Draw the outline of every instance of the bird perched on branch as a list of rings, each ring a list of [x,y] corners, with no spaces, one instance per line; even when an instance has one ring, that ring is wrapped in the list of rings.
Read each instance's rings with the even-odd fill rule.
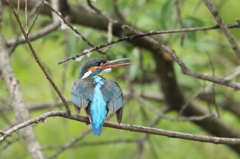
[[[115,68],[132,64],[130,63],[126,63],[111,65],[118,62],[130,60],[130,58],[119,59],[117,60],[107,61],[101,58],[92,58],[87,60],[81,65],[79,74],[78,79],[74,84],[71,90],[72,96],[72,101],[74,105],[75,111],[79,114],[81,108],[84,109],[90,121],[92,128],[92,133],[95,135],[101,135],[103,123],[106,117],[109,110],[115,112],[116,112],[117,120],[119,124],[122,120],[123,104],[122,95],[122,91],[118,84],[114,81],[105,79],[101,75],[105,72],[110,72],[112,68]]]

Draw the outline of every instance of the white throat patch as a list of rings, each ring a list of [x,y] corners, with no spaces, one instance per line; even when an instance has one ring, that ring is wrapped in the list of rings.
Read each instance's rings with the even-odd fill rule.
[[[110,68],[106,68],[108,69],[105,69],[99,74],[102,75],[106,73],[111,72],[112,69]]]
[[[85,73],[81,79],[83,79],[89,77],[92,73],[92,71],[89,71]]]

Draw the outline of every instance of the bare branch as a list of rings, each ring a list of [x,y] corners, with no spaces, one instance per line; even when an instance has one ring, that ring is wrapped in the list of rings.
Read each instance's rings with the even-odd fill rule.
[[[176,54],[174,50],[171,50],[167,47],[161,43],[150,37],[144,37],[147,39],[152,42],[153,45],[155,45],[160,48],[165,52],[170,55],[173,59],[181,68],[182,73],[190,76],[196,78],[208,81],[219,84],[234,88],[235,90],[239,90],[240,88],[240,83],[235,82],[228,80],[220,78],[214,77],[210,75],[200,73],[190,70],[186,65]],[[136,34],[143,35],[141,32],[137,31],[132,28],[128,26],[124,26],[127,28],[132,32]]]
[[[130,40],[147,36],[155,35],[160,34],[166,34],[175,33],[188,32],[199,31],[206,30],[219,29],[219,26],[212,26],[210,27],[206,27],[188,28],[175,30],[157,31],[151,31],[148,33],[140,33],[136,35],[129,36],[122,38],[119,39],[114,41],[109,42],[105,44],[93,47],[89,49],[85,50],[81,53],[71,57],[69,57],[59,62],[58,64],[61,64],[70,60],[74,60],[79,57],[82,56],[83,56],[91,52],[108,46],[124,41]],[[228,28],[238,28],[240,27],[240,23],[235,24],[227,25]],[[124,25],[122,27],[124,28],[128,26]]]
[[[9,92],[10,96],[12,100],[12,104],[16,118],[19,122],[25,121],[29,119],[30,118],[28,110],[26,107],[20,87],[17,79],[14,73],[10,63],[9,54],[8,50],[6,46],[5,40],[1,34],[0,35],[0,68],[2,69],[2,73]],[[45,159],[44,155],[40,149],[41,149],[41,147],[37,140],[32,127],[28,127],[19,131],[21,136],[25,143],[29,153],[30,153],[32,158],[35,159]],[[5,137],[6,133],[2,135]]]
[[[205,142],[217,144],[222,144],[239,145],[240,143],[240,139],[238,138],[232,138],[214,137],[204,136],[178,132],[154,128],[141,126],[125,124],[120,124],[112,122],[106,121],[104,123],[104,127],[108,127],[112,128],[125,130],[137,132],[145,133],[164,136],[177,138],[196,141],[203,142]],[[41,121],[45,121],[47,118],[57,116],[86,123],[88,124],[89,122],[89,118],[78,115],[73,114],[67,115],[66,112],[62,111],[52,111],[43,114],[35,118],[26,121],[13,127],[5,132],[5,136],[4,134],[0,139],[0,143],[7,137],[11,135],[13,133],[19,130],[32,124],[35,124]]]
[[[31,42],[32,41],[36,40],[50,33],[51,32],[56,31],[56,30],[60,25],[60,23],[52,23],[48,25],[43,28],[37,32],[29,35],[28,38]],[[26,43],[26,39],[23,37],[22,37],[18,39],[16,43],[16,45]],[[16,39],[12,39],[7,41],[7,45],[8,47],[15,44]]]
[[[102,14],[102,12],[95,7],[94,6],[93,4],[92,6],[91,0],[87,0],[87,3],[89,7],[97,13]]]
[[[30,49],[36,61],[42,70],[46,77],[49,81],[61,99],[66,109],[67,114],[70,114],[70,109],[65,99],[62,95],[60,91],[55,84],[47,72],[45,68],[42,64],[38,58],[38,57],[33,47],[32,46],[31,42],[29,40],[27,35],[22,26],[19,18],[17,14],[14,9],[14,7],[11,1],[8,1],[10,7],[11,7],[15,17],[19,25],[22,32],[22,34],[23,34]]]
[[[28,35],[29,35],[35,23],[38,18],[39,13],[42,6],[42,3],[38,2],[36,5],[36,8],[38,8],[36,16],[31,26],[30,25],[30,29],[26,32],[27,34]],[[26,25],[29,25],[27,23],[29,22],[27,21],[26,20]],[[27,1],[26,4],[27,6]]]
[[[1,130],[0,129],[0,134],[3,135],[5,135],[5,132]]]
[[[180,29],[184,28],[181,16],[181,13],[179,5],[179,0],[174,0],[174,2],[176,10],[177,19],[180,26]],[[183,46],[184,39],[185,37],[185,33],[183,32],[182,31],[181,36],[180,45]]]
[[[58,155],[67,149],[68,149],[74,145],[79,141],[85,137],[87,135],[91,133],[91,129],[88,129],[88,130],[84,132],[79,136],[70,142],[66,145],[65,145],[58,150],[55,154],[48,158],[51,159],[56,158]]]
[[[225,35],[229,42],[233,50],[238,58],[239,61],[240,59],[240,49],[237,43],[234,39],[233,36],[229,30],[227,26],[224,22],[222,18],[220,16],[218,12],[211,2],[210,0],[202,0],[205,4],[206,6],[209,10],[215,19],[218,25],[221,29]]]
[[[25,0],[25,20],[26,32],[28,32],[28,7],[27,0]]]
[[[0,31],[1,29],[2,16],[3,4],[2,3],[4,2],[0,1]]]
[[[13,140],[7,141],[5,140],[6,145],[1,147],[0,149],[0,153],[7,149],[8,147],[21,139],[19,136],[12,139]]]
[[[62,25],[61,26],[62,29],[66,29],[66,26],[70,28],[75,34],[76,35],[79,37],[89,45],[89,46],[94,47],[94,45],[89,41],[79,32],[78,31],[76,28],[69,24],[61,14],[62,13],[58,12],[45,2],[44,3],[45,7],[46,6],[60,18],[61,20]],[[101,50],[96,49],[99,53],[104,54]]]
[[[29,14],[28,15],[28,21],[35,15],[36,12],[37,14],[37,15],[34,20],[28,32],[27,33],[28,37],[29,35],[29,34],[31,31],[38,17],[39,12],[42,6],[42,3],[41,2],[37,2],[31,10]],[[21,40],[25,42],[25,38],[24,37],[20,37],[21,33],[21,29],[17,34],[16,38],[12,40],[11,39],[12,43],[9,47],[10,47],[10,55],[12,54],[15,49],[18,45],[19,44],[21,43]],[[24,28],[28,22],[25,22],[27,23],[23,24]],[[20,1],[19,2],[20,4]]]
[[[215,95],[216,95],[215,90],[215,83],[213,83],[212,86],[212,90],[213,96],[212,97],[213,103],[215,107],[217,114],[218,119],[220,116],[219,108],[216,102]],[[212,70],[212,76],[215,77],[215,69],[213,65],[213,62],[211,61],[209,53],[207,52],[208,57],[210,66],[211,66]]]
[[[138,145],[137,144],[138,150],[136,155],[136,159],[141,159],[142,157],[142,156],[144,149],[144,143],[148,138],[149,134],[145,133],[147,134],[145,134],[137,141]],[[158,111],[160,112],[158,116],[150,123],[149,127],[154,127],[162,118],[162,114],[166,113],[166,112],[170,110],[166,109],[165,107],[162,111]]]
[[[206,93],[210,91],[214,84],[215,83],[208,85],[203,88],[195,93],[190,97],[188,99],[182,107],[180,111],[179,110],[179,114],[183,114],[182,113],[191,102],[201,94],[205,92]],[[221,78],[228,80],[233,78],[240,74],[240,66],[239,66],[235,68],[234,69],[227,73],[222,77]]]
[[[162,111],[161,111],[152,105],[141,97],[135,94],[133,96],[137,99],[147,107],[151,110],[157,114],[158,114],[159,117],[170,120],[175,121],[196,121],[203,120],[210,117],[214,117],[216,115],[212,114],[206,114],[201,116],[197,116],[183,117],[175,117],[177,118],[169,116],[164,113],[162,113],[167,111],[166,110],[162,112]]]
[[[134,143],[138,141],[135,139],[120,139],[118,140],[107,140],[92,142],[81,142],[72,146],[72,148],[76,148],[90,146],[94,146],[105,145],[123,143]],[[43,150],[52,150],[50,149],[56,150],[54,149],[59,148],[58,144],[57,146],[51,145],[53,146],[47,146],[42,149]]]

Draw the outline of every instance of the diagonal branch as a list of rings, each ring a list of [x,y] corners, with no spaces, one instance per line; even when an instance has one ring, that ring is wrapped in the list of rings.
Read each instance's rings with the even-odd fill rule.
[[[42,70],[46,77],[49,81],[59,96],[63,103],[65,107],[67,114],[70,114],[70,109],[68,105],[66,100],[65,99],[62,95],[60,91],[55,84],[47,72],[45,68],[42,64],[38,58],[38,57],[33,47],[32,46],[31,42],[29,41],[28,36],[24,30],[21,24],[18,14],[16,12],[12,3],[13,2],[8,0],[8,3],[9,5],[12,9],[14,15],[16,19],[18,24],[19,24],[21,30],[31,51],[36,61]]]
[[[60,25],[60,23],[52,23],[48,25],[43,28],[37,32],[35,33],[31,33],[33,34],[28,35],[28,39],[31,41],[36,40],[50,33],[51,32],[56,31],[56,30]],[[17,42],[16,41],[16,39],[12,39],[7,41],[7,46],[9,47],[15,44],[16,43],[16,45],[26,43],[26,39],[23,37],[21,37],[17,39]]]
[[[19,83],[14,73],[10,63],[9,54],[8,50],[6,46],[5,40],[1,34],[0,35],[0,66],[6,84],[12,101],[12,104],[16,118],[19,122],[27,121],[30,117],[29,112],[25,104],[25,102],[20,88]],[[27,128],[19,130],[20,135],[23,139],[28,150],[28,151],[33,159],[45,159],[44,155],[41,150],[41,147],[34,133],[34,131],[32,127],[27,127]],[[6,135],[6,134],[1,133],[1,134]]]
[[[185,32],[201,31],[206,30],[218,29],[221,27],[217,26],[207,26],[209,27],[204,27],[188,28],[173,30],[155,31],[151,31],[147,33],[140,33],[136,35],[127,36],[123,38],[121,38],[117,40],[109,42],[105,44],[93,47],[89,49],[85,50],[81,53],[74,56],[69,57],[59,62],[58,64],[61,64],[70,60],[74,60],[79,57],[87,54],[94,51],[111,45],[121,42],[129,40],[131,40],[147,36],[155,35],[160,34],[180,33]],[[240,23],[236,23],[238,24],[232,24],[226,26],[229,28],[240,28]],[[125,28],[129,26],[124,25],[121,27]]]
[[[175,51],[170,49],[160,42],[159,42],[154,39],[149,37],[144,37],[147,38],[150,42],[151,40],[152,44],[158,47],[165,52],[170,55],[173,59],[181,68],[182,73],[190,76],[196,78],[208,81],[219,84],[234,88],[235,90],[239,90],[240,88],[240,83],[235,82],[221,78],[215,77],[210,75],[204,74],[190,70],[182,60],[176,55]],[[140,35],[138,34],[142,35],[142,33],[128,26],[125,26],[125,28],[134,33]]]
[[[89,46],[94,47],[94,45],[81,34],[76,28],[69,24],[61,14],[61,13],[52,8],[49,4],[48,6],[48,3],[44,1],[44,5],[47,7],[60,18],[62,24],[61,27],[63,29],[70,28],[75,34],[75,35],[79,37],[89,45]],[[101,50],[96,49],[99,53],[104,54]]]
[[[176,8],[176,12],[177,20],[180,26],[180,30],[181,29],[183,28],[183,24],[181,16],[181,12],[179,4],[179,0],[174,0],[175,8]],[[181,34],[181,38],[180,45],[183,46],[184,40],[184,39],[186,35],[183,31]]]
[[[225,35],[229,42],[233,50],[238,58],[239,61],[240,59],[240,49],[237,43],[234,39],[233,36],[229,30],[227,26],[224,22],[222,18],[220,16],[218,12],[211,2],[210,0],[203,0],[203,1],[215,19],[218,25],[221,29]]]

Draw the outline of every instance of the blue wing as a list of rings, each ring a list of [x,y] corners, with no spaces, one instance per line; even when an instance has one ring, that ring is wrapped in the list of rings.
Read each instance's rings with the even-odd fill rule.
[[[75,82],[71,90],[72,94],[72,101],[77,112],[78,113],[80,113],[80,109],[88,107],[89,104],[93,101],[94,95],[95,82],[93,78],[87,78],[83,79],[80,79]],[[117,121],[120,123],[122,118],[122,112],[123,110],[122,105],[123,107],[122,91],[119,85],[115,82],[111,80],[107,80],[103,78],[102,77],[103,84],[100,89],[104,100],[107,104],[107,108],[111,111],[116,112],[117,117]]]
[[[111,80],[104,80],[104,85],[101,87],[101,91],[103,95],[104,99],[107,104],[108,109],[111,111],[116,112],[117,116],[117,119],[120,124],[122,117],[122,112],[123,110],[122,105],[123,107],[122,91],[119,85],[115,82]]]
[[[85,78],[87,79],[78,79],[74,84],[71,89],[72,97],[72,101],[77,112],[78,113],[80,113],[80,108],[86,108],[89,104],[89,102],[93,100],[94,90],[94,83],[93,79],[89,78]]]

